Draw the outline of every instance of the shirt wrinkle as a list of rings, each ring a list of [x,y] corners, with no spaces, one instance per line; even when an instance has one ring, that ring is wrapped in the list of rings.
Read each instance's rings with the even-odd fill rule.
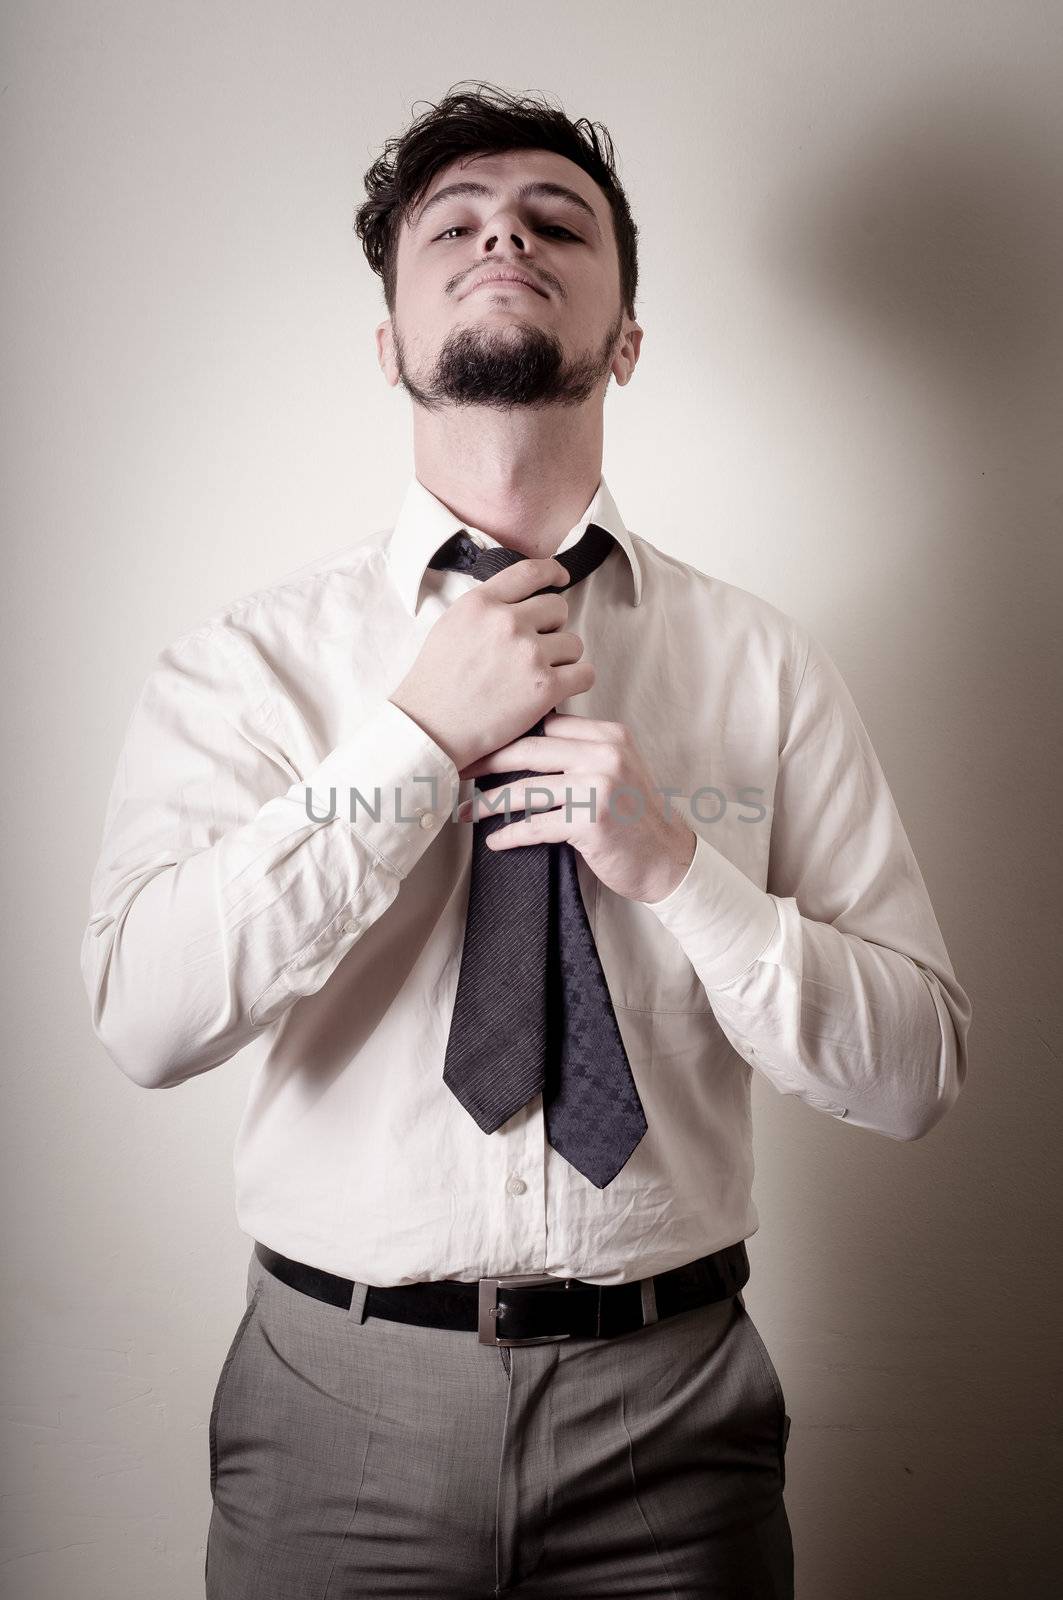
[[[752,1235],[760,1224],[753,1198],[752,1073],[813,1111],[897,1140],[921,1138],[953,1104],[965,1080],[970,1003],[953,970],[920,871],[862,721],[824,648],[778,608],[681,560],[627,529],[604,479],[560,549],[572,547],[592,519],[611,532],[619,548],[570,596],[570,621],[596,671],[595,685],[556,709],[628,726],[656,784],[680,791],[672,803],[695,838],[688,869],[670,893],[654,904],[628,900],[597,880],[577,850],[577,875],[649,1130],[614,1182],[598,1191],[546,1143],[541,1095],[485,1136],[441,1080],[463,943],[473,833],[452,814],[472,789],[443,748],[390,699],[433,623],[468,589],[468,576],[427,566],[435,550],[461,523],[414,478],[394,522],[220,608],[160,651],[125,726],[92,883],[80,962],[98,1039],[122,1072],[145,1088],[171,1087],[241,1056],[253,1069],[234,1149],[236,1218],[244,1233],[293,1258],[371,1285],[537,1271],[613,1284],[667,1270]],[[348,813],[352,788],[381,808]]]

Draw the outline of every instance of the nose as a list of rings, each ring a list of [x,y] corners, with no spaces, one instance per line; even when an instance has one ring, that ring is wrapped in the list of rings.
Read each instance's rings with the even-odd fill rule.
[[[500,216],[493,219],[484,226],[482,244],[486,252],[493,252],[502,241],[508,240],[516,251],[523,254],[527,252],[529,240],[527,231],[522,226],[518,218]]]

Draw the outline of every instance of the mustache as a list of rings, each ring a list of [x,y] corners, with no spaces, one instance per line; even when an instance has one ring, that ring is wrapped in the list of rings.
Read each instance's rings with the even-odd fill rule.
[[[531,279],[550,288],[562,299],[566,298],[564,286],[554,274],[537,266],[533,268],[520,264],[501,261],[493,264],[511,268],[527,275]],[[445,289],[449,296],[475,274],[488,268],[492,263],[488,260],[475,262],[472,266],[457,273],[446,282]]]

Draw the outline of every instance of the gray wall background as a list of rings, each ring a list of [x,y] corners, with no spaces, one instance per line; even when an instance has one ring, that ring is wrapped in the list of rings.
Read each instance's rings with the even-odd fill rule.
[[[776,1361],[793,1419],[787,1482],[801,1600],[1030,1600],[1058,1577],[1060,1285],[1058,986],[1059,536],[1063,510],[1063,9],[1031,0],[661,4],[480,5],[8,2],[2,40],[6,863],[3,1105],[5,1474],[0,1582],[9,1600],[183,1600],[202,1591],[211,1392],[242,1307],[249,1244],[232,1219],[230,1150],[247,1083],[240,1058],[171,1092],[146,1093],[122,1077],[93,1038],[77,960],[105,801],[129,711],[157,650],[220,604],[392,520],[411,463],[407,402],[378,377],[370,332],[383,304],[350,228],[364,168],[414,104],[469,76],[547,92],[612,128],[642,236],[644,352],[634,384],[608,397],[606,473],[629,524],[685,560],[767,597],[819,635],[846,675],[890,780],[975,1013],[969,1083],[956,1109],[926,1140],[908,1146],[835,1122],[755,1081],[758,1231],[747,1301]]]

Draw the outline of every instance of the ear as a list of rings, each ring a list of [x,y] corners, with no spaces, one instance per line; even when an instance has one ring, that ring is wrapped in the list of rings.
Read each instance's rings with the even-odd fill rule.
[[[390,317],[379,323],[375,330],[376,345],[379,365],[389,385],[395,387],[399,381],[399,369],[395,350],[394,331]]]
[[[639,358],[643,333],[643,329],[636,321],[628,319],[625,324],[623,334],[611,367],[612,373],[620,387],[629,382]]]

